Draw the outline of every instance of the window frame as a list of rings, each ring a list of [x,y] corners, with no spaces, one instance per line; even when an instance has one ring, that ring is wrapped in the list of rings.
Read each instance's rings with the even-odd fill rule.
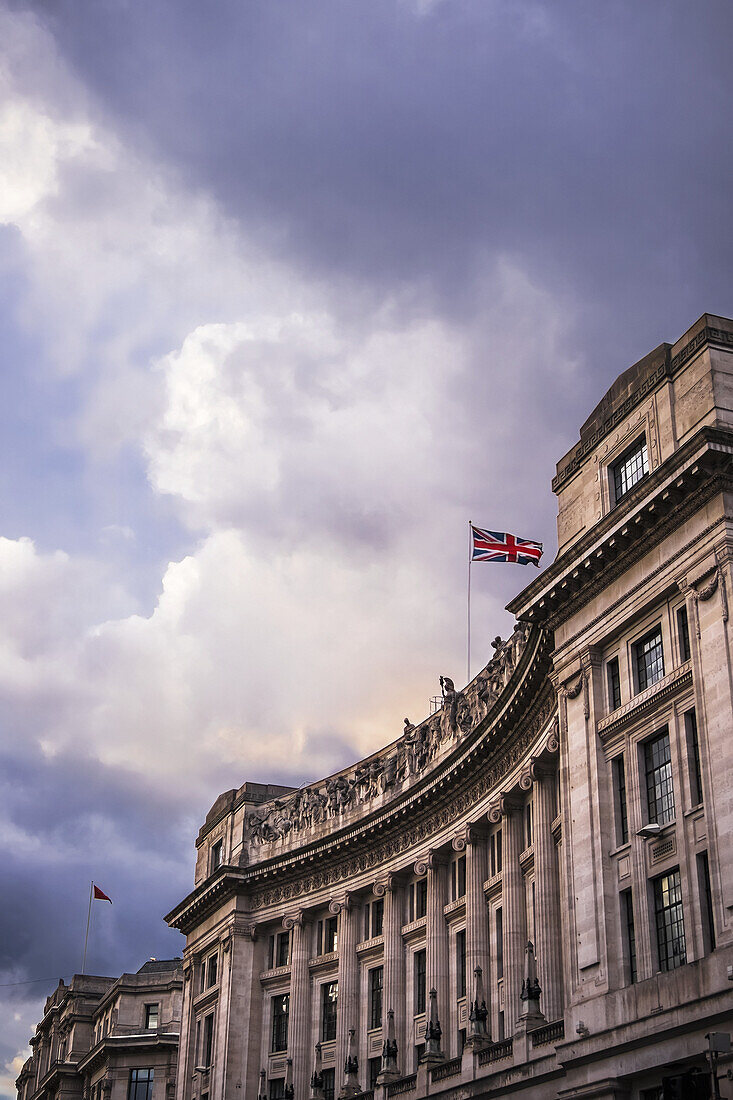
[[[155,1072],[154,1067],[134,1067],[129,1070],[127,1100],[152,1100],[154,1084],[154,1076]],[[142,1078],[143,1073],[146,1077]]]
[[[282,1053],[288,1050],[290,993],[287,991],[273,994],[271,999],[270,1053]],[[277,1010],[280,1004],[280,1011]]]
[[[642,432],[636,439],[625,448],[619,456],[609,463],[607,468],[609,477],[609,493],[612,507],[616,506],[650,473],[649,458],[649,449],[646,437],[646,432]],[[624,470],[638,455],[641,459],[640,466],[643,470],[629,482],[624,475]]]
[[[144,1004],[144,1013],[145,1029],[148,1030],[157,1029],[159,1027],[160,1013],[160,1002],[152,1002]],[[156,1022],[152,1025],[150,1021],[153,1016]]]
[[[669,972],[686,964],[687,954],[681,874],[679,867],[675,867],[653,878],[651,882],[658,968],[660,972]],[[665,891],[669,894],[673,888],[675,896],[667,905],[664,899]],[[676,926],[678,934],[676,942],[677,948],[681,942],[681,950],[676,949],[674,935],[670,930],[670,926]],[[665,914],[673,914],[669,920],[665,919]],[[669,882],[676,878],[671,888]]]
[[[425,1013],[427,1008],[427,984],[426,961],[426,948],[422,947],[416,950],[413,955],[413,1015],[417,1016]]]
[[[320,1013],[319,1030],[322,1042],[328,1042],[336,1039],[338,1008],[338,979],[325,982],[321,983],[320,992]]]
[[[383,1022],[383,985],[384,969],[382,964],[368,969],[368,996],[369,1030],[381,1029]]]
[[[635,693],[638,694],[662,680],[666,674],[664,654],[664,633],[661,621],[658,622],[632,643],[633,671]],[[650,665],[645,661],[641,662],[644,656],[643,647],[658,635],[659,641],[659,660],[660,672],[653,679],[649,679]]]
[[[645,799],[645,816],[647,824],[657,824],[662,828],[676,821],[676,802],[674,784],[674,770],[672,756],[672,740],[669,727],[665,725],[650,737],[639,743],[642,755]],[[666,749],[667,759],[654,763],[654,747],[666,739]],[[664,770],[663,778],[659,778]]]
[[[606,661],[606,683],[608,711],[610,713],[618,709],[622,704],[619,654],[615,654]]]

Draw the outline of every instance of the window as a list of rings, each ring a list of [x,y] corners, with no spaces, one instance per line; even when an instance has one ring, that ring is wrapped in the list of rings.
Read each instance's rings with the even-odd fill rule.
[[[614,498],[614,503],[618,503],[648,472],[648,457],[646,441],[643,435],[623,454],[621,458],[610,467]]]
[[[703,941],[704,953],[708,954],[715,949],[716,942],[708,854],[703,851],[696,856],[698,883],[702,921]]]
[[[159,1004],[157,1003],[145,1005],[145,1029],[157,1029],[159,1021]]]
[[[378,1057],[368,1059],[368,1089],[374,1089],[377,1084],[377,1079],[381,1069],[381,1058]]]
[[[640,692],[662,679],[664,675],[664,665],[661,627],[657,627],[636,643],[633,647],[634,651],[637,683],[637,690]]]
[[[415,1014],[420,1014],[426,1012],[426,951],[423,949],[415,952],[414,957],[414,1010]]]
[[[371,1029],[380,1028],[382,1025],[382,1005],[383,983],[383,967],[379,966],[369,970],[369,1025]]]
[[[268,1092],[269,1100],[284,1100],[285,1094],[285,1082],[284,1078],[272,1078],[269,1082],[269,1087]]]
[[[620,755],[612,761],[614,788],[614,793],[616,813],[616,841],[618,845],[626,844],[628,840],[628,826],[627,803],[624,756]]]
[[[218,954],[214,953],[206,960],[205,967],[205,988],[211,988],[217,984],[218,976]]]
[[[496,953],[496,976],[498,980],[503,978],[503,915],[502,908],[498,907],[495,912],[495,931]]]
[[[451,863],[451,900],[454,901],[465,896],[466,890],[466,858],[464,854]]]
[[[214,872],[222,865],[223,859],[223,841],[220,840],[212,845],[210,852],[210,873]]]
[[[608,705],[611,712],[621,706],[621,695],[619,665],[618,657],[615,657],[607,662]]]
[[[324,1100],[334,1100],[335,1096],[335,1068],[330,1068],[322,1070],[323,1084]]]
[[[461,1056],[462,1055],[466,1045],[466,1040],[467,1036],[465,1028],[458,1030],[458,1055]]]
[[[212,1012],[203,1019],[203,1035],[202,1056],[201,1065],[208,1068],[211,1064],[212,1058],[213,1038],[214,1016]]]
[[[466,994],[466,931],[463,929],[456,933],[456,954],[457,986],[457,997],[464,997]]]
[[[490,872],[492,877],[501,872],[502,868],[502,833],[500,828],[496,832],[491,834],[490,839]]]
[[[427,878],[422,878],[417,881],[415,885],[415,919],[425,917],[427,912]]]
[[[644,745],[646,779],[648,822],[663,825],[674,819],[675,811],[669,736],[666,730]]]
[[[687,608],[684,605],[678,609],[676,614],[680,654],[680,658],[683,663],[691,659],[691,652]]]
[[[415,1068],[417,1068],[422,1060],[425,1053],[425,1043],[420,1043],[415,1046]]]
[[[152,1100],[152,1096],[154,1076],[154,1071],[151,1067],[146,1069],[131,1069],[130,1074],[128,1093],[128,1100]]]
[[[366,905],[364,911],[364,939],[366,940],[381,935],[383,931],[383,925],[384,903],[383,899],[378,899]]]
[[[324,925],[324,936],[323,953],[326,954],[337,951],[338,947],[338,917],[332,917],[325,920]]]
[[[271,998],[272,1011],[271,1050],[275,1052],[286,1051],[288,1044],[289,995],[289,994],[284,993]]]
[[[653,880],[653,885],[659,967],[660,971],[669,971],[686,963],[686,952],[680,877],[679,869],[676,869]]]
[[[525,804],[523,818],[524,834],[523,838],[525,851],[531,846],[533,841],[533,804],[531,800]]]
[[[498,1039],[502,1041],[505,1037],[505,1019],[504,1012],[500,1011],[498,1014]]]
[[[691,797],[693,805],[700,805],[703,801],[703,796],[698,733],[695,710],[692,709],[684,714],[685,722]]]
[[[290,959],[290,933],[287,931],[277,934],[276,947],[277,945],[275,966],[279,967],[289,965]]]
[[[636,943],[632,892],[629,888],[621,893],[622,913],[621,913],[623,929],[625,937],[626,958],[629,982],[634,984],[637,980],[637,962]]]
[[[336,1027],[338,996],[338,981],[333,981],[321,985],[321,1038],[323,1042],[335,1039],[336,1035]]]

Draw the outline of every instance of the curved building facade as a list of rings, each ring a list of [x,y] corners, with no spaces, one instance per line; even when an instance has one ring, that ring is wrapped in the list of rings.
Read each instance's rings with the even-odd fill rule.
[[[194,890],[166,919],[186,935],[178,1100],[233,1100],[237,1097],[442,1096],[604,1097],[655,1100],[672,1087],[704,1092],[710,1080],[708,1046],[733,1028],[733,687],[729,603],[733,590],[733,322],[705,314],[675,345],[662,345],[619,377],[581,429],[579,441],[557,466],[559,556],[509,605],[518,623],[508,640],[497,639],[484,669],[462,690],[443,677],[439,709],[384,749],[337,774],[299,790],[248,783],[219,796],[199,833]],[[726,1096],[725,1052],[714,1054]]]

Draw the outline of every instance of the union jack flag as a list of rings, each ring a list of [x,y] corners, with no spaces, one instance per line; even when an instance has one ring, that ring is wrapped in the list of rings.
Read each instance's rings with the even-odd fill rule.
[[[542,543],[524,539],[509,533],[492,531],[478,528],[471,524],[472,538],[472,561],[508,562],[525,565],[531,563],[538,567],[543,551]]]

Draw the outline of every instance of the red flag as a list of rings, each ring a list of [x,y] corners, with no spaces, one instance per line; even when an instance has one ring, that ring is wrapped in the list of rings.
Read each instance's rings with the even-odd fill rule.
[[[93,894],[94,900],[105,900],[112,904],[112,900],[95,884],[93,886]]]

